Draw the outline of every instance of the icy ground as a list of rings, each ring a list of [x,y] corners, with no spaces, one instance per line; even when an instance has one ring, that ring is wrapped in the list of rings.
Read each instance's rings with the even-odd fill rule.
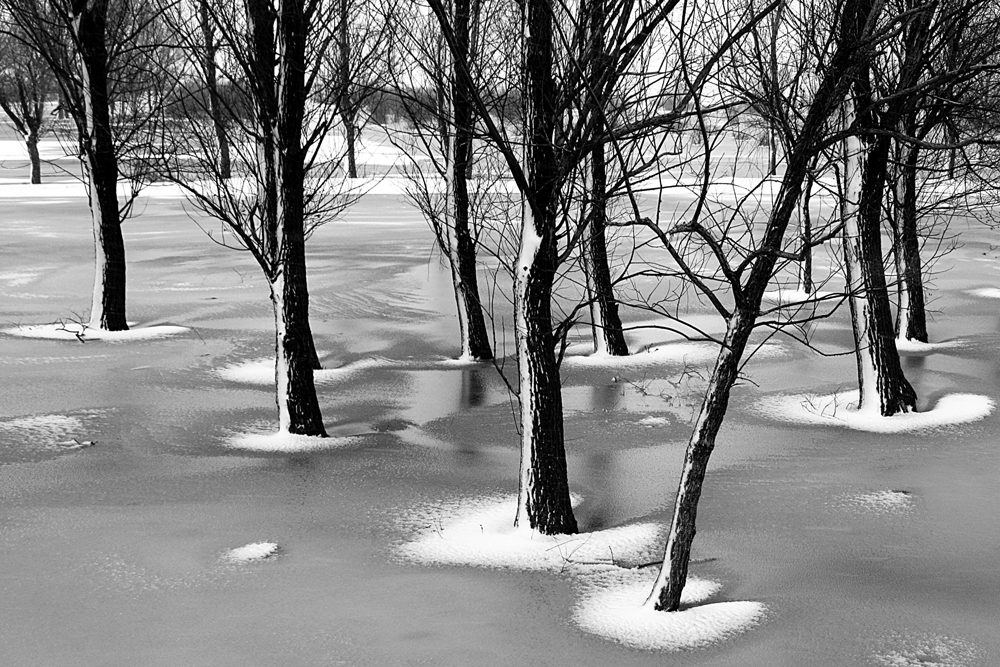
[[[691,609],[721,605],[757,623],[677,652],[629,649],[642,617],[624,623],[618,636],[597,630],[607,611],[632,609],[655,572],[655,563],[627,571],[554,567],[526,572],[400,557],[400,545],[419,542],[455,498],[483,502],[516,492],[517,440],[505,387],[492,366],[440,361],[457,353],[450,276],[430,254],[426,224],[394,195],[376,194],[315,235],[308,251],[316,342],[333,374],[318,389],[332,444],[316,451],[255,451],[231,447],[234,437],[264,433],[276,424],[273,393],[257,379],[273,354],[272,317],[266,287],[247,255],[220,249],[203,236],[176,197],[142,201],[143,216],[126,224],[130,320],[188,328],[177,336],[125,342],[33,339],[0,333],[0,663],[15,665],[362,665],[527,665],[713,667],[831,666],[984,667],[1000,664],[1000,493],[1000,423],[994,411],[974,421],[915,433],[879,433],[775,420],[757,409],[766,396],[846,394],[853,386],[851,357],[821,357],[780,336],[745,369],[751,381],[736,388],[705,486],[691,571],[691,594],[711,595]],[[664,359],[615,364],[570,362],[563,375],[570,475],[583,531],[621,536],[640,527],[651,538],[632,561],[660,558],[659,529],[668,521],[693,404],[709,358],[703,349],[656,330],[635,336],[644,348],[660,346]],[[93,250],[85,197],[49,195],[4,197],[0,314],[2,328],[80,320],[89,305]],[[904,357],[904,367],[926,412],[952,394],[1000,397],[996,304],[982,259],[992,240],[987,230],[970,227],[949,271],[936,276],[941,313],[932,324],[932,340],[962,344]],[[843,313],[816,327],[812,340],[829,352],[845,350],[851,339]],[[260,554],[280,544],[266,559],[232,564],[226,553]],[[713,326],[707,311],[696,311],[705,330]]]

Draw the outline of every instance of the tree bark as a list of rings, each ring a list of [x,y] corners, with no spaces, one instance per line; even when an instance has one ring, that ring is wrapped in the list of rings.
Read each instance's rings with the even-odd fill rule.
[[[113,331],[128,330],[125,313],[126,293],[126,276],[125,253],[117,197],[118,166],[111,131],[108,89],[108,56],[106,40],[107,1],[97,0],[86,3],[74,3],[73,27],[79,50],[81,81],[85,115],[80,129],[85,174],[88,184],[95,244],[95,278],[89,327]]]
[[[595,349],[595,353],[615,356],[627,356],[629,352],[625,338],[616,300],[608,260],[606,238],[607,214],[605,150],[602,144],[594,149],[591,159],[591,207],[583,251],[591,299],[590,308]]]
[[[812,236],[812,223],[810,206],[811,202],[811,193],[814,179],[811,172],[806,176],[800,209],[800,240],[803,250],[802,260],[799,265],[799,288],[802,293],[812,295],[814,291],[813,272],[813,249],[811,244]]]
[[[350,21],[350,0],[340,0],[338,35],[338,73],[340,92],[338,103],[344,131],[346,154],[348,164],[347,171],[348,178],[358,178],[356,158],[356,113],[350,93],[351,80],[350,61],[351,48],[349,27]]]
[[[551,321],[551,292],[557,264],[555,205],[557,161],[552,141],[556,122],[554,103],[552,11],[546,0],[528,0],[525,4],[525,113],[526,131],[525,154],[529,191],[523,194],[522,225],[515,277],[515,332],[519,371],[522,443],[516,526],[524,523],[544,534],[575,533],[577,528],[569,492],[564,443],[561,385]]]
[[[275,132],[275,159],[277,183],[276,228],[279,274],[272,284],[272,299],[275,311],[277,400],[281,430],[303,435],[326,436],[315,388],[313,370],[316,364],[316,354],[309,319],[309,300],[306,276],[304,210],[305,157],[301,140],[306,100],[304,73],[308,22],[299,3],[286,0],[280,4],[278,24],[278,43],[281,55],[278,71],[278,110]]]
[[[226,131],[225,110],[218,90],[215,37],[210,15],[209,0],[201,0],[199,9],[204,51],[203,65],[209,104],[209,112],[215,133],[219,153],[218,168],[220,178],[227,179],[231,177],[231,162],[228,132]]]
[[[31,169],[30,184],[41,184],[41,161],[38,147],[39,137],[37,131],[33,131],[28,134],[25,139],[26,146],[29,156]]]
[[[928,343],[924,288],[920,252],[920,241],[917,225],[917,188],[916,179],[919,154],[919,148],[915,146],[904,146],[901,164],[900,183],[901,195],[900,200],[901,208],[899,216],[899,245],[897,252],[900,258],[900,276],[902,280],[898,337]]]
[[[451,104],[453,125],[450,172],[451,200],[451,223],[448,230],[451,243],[449,255],[460,325],[463,358],[475,360],[488,360],[494,357],[490,343],[480,298],[476,268],[476,248],[470,227],[470,200],[468,188],[468,176],[472,162],[473,109],[467,85],[460,72],[460,63],[467,62],[470,51],[470,0],[454,0],[453,23],[457,49],[452,59],[452,95]]]

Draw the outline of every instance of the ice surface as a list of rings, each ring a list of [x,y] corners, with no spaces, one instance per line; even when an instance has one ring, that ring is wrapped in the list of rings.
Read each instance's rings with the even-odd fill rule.
[[[223,554],[223,560],[234,563],[243,563],[264,560],[276,555],[279,548],[278,544],[271,542],[256,542],[232,549]]]
[[[275,360],[270,358],[263,358],[224,367],[216,370],[216,374],[226,380],[245,384],[262,385],[272,385],[275,381]],[[314,383],[318,385],[342,381],[366,369],[384,367],[394,364],[391,360],[380,358],[373,358],[360,360],[338,368],[326,368],[314,371]]]
[[[637,649],[668,651],[703,648],[745,631],[763,620],[767,611],[763,604],[751,601],[703,602],[720,591],[721,585],[716,582],[689,576],[682,593],[682,609],[675,612],[660,612],[645,604],[653,585],[653,578],[643,575],[627,574],[600,578],[587,584],[573,612],[573,619],[583,630]]]
[[[652,523],[631,524],[588,533],[550,536],[541,534],[529,528],[513,526],[517,504],[516,498],[501,496],[483,498],[432,505],[410,514],[404,522],[418,527],[419,534],[416,538],[399,546],[397,553],[405,559],[418,562],[525,570],[562,571],[568,568],[605,563],[628,563],[649,562],[661,546],[659,537],[662,527]]]
[[[819,396],[807,394],[795,394],[770,397],[758,402],[757,409],[766,416],[783,421],[804,424],[841,426],[858,430],[882,433],[901,433],[946,427],[980,420],[991,414],[995,407],[994,400],[985,396],[970,394],[953,394],[942,397],[932,410],[924,412],[898,414],[891,417],[883,417],[868,411],[860,412],[853,407],[857,403],[859,392],[855,391]]]
[[[879,514],[891,514],[906,513],[913,509],[914,503],[912,495],[904,491],[892,490],[881,490],[847,496],[844,502],[849,506],[866,513]]]
[[[108,331],[101,329],[93,328],[77,322],[66,322],[40,325],[26,325],[3,329],[2,333],[20,337],[65,340],[100,340],[112,342],[123,342],[158,338],[183,333],[189,331],[188,327],[165,325],[161,325],[133,328],[126,331]]]
[[[588,353],[590,346],[580,345],[568,349],[563,363],[568,366],[621,368],[660,365],[697,364],[712,364],[718,356],[719,346],[711,343],[695,342],[677,342],[651,346],[646,349],[627,356],[616,356]],[[785,346],[775,343],[767,343],[755,349],[754,358],[775,358],[787,353]]]
[[[1000,288],[980,288],[969,290],[969,293],[975,296],[986,298],[991,298],[995,299],[1000,298]]]

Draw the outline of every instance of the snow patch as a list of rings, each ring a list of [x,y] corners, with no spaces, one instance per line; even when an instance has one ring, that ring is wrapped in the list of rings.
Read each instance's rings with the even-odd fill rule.
[[[83,429],[83,421],[76,417],[54,414],[16,418],[0,422],[0,433],[12,434],[28,440],[37,441],[53,444]]]
[[[970,667],[975,664],[979,664],[977,652],[972,644],[963,640],[935,634],[926,634],[913,636],[906,635],[888,639],[886,643],[895,645],[883,649],[874,655],[874,662],[881,667]]]
[[[682,608],[675,612],[660,612],[644,605],[652,589],[654,581],[650,578],[632,576],[630,581],[603,580],[589,587],[580,598],[573,612],[573,620],[585,631],[636,649],[668,651],[702,648],[729,638],[750,628],[763,620],[767,609],[762,603],[750,601],[734,601],[699,604],[717,593],[722,587],[718,583],[689,576],[681,596]]]
[[[419,533],[416,538],[399,546],[396,552],[405,559],[423,563],[461,565],[530,571],[559,571],[582,565],[647,562],[655,559],[660,547],[662,526],[652,523],[632,524],[589,533],[548,536],[526,527],[513,526],[517,505],[516,497],[496,496],[426,507],[409,518],[408,523],[417,525]]]
[[[969,290],[968,293],[974,296],[986,298],[1000,299],[1000,288],[980,288]]]
[[[278,544],[271,542],[256,542],[240,547],[232,549],[226,552],[222,556],[223,560],[233,563],[244,563],[265,560],[277,554],[279,548]]]
[[[4,282],[10,287],[18,287],[29,284],[37,278],[40,274],[40,272],[8,272],[4,273],[0,273],[0,281]]]
[[[568,347],[563,361],[567,366],[588,367],[636,367],[672,364],[710,364],[716,361],[719,351],[719,346],[713,343],[693,342],[678,342],[651,346],[645,350],[626,356],[614,356],[606,354],[586,353],[592,348],[588,345],[576,345]],[[786,353],[786,349],[782,344],[766,343],[755,350],[754,358],[776,358]]]
[[[970,394],[953,394],[942,397],[931,411],[899,414],[891,417],[884,417],[868,410],[859,411],[855,408],[860,393],[856,391],[819,396],[804,394],[783,395],[766,398],[758,402],[757,410],[765,416],[783,421],[804,424],[841,426],[863,431],[890,434],[941,428],[980,420],[992,413],[995,407],[994,400],[986,396]]]
[[[902,338],[897,338],[896,343],[897,351],[904,353],[927,353],[939,350],[960,347],[963,343],[960,341],[950,341],[935,343],[926,343],[919,341]]]
[[[650,428],[665,426],[670,424],[670,420],[666,417],[648,416],[640,420],[637,424]]]
[[[908,492],[895,490],[883,490],[849,496],[845,498],[845,504],[867,513],[882,514],[904,513],[913,509],[914,503],[912,495]]]
[[[831,295],[829,292],[819,291],[811,293],[798,289],[779,289],[774,291],[768,291],[763,294],[763,299],[782,305],[794,304],[795,305],[805,305],[812,303]]]
[[[280,431],[276,433],[247,433],[235,434],[223,442],[226,447],[257,452],[293,453],[319,451],[338,448],[356,444],[359,439],[352,437],[321,437],[300,435]]]
[[[228,366],[214,370],[215,374],[225,380],[242,384],[265,385],[273,385],[275,381],[275,360],[271,358],[262,358]],[[338,368],[314,370],[314,383],[318,385],[341,381],[366,369],[388,366],[394,364],[391,360],[383,358],[372,358],[359,360]]]
[[[109,331],[92,327],[76,322],[66,322],[40,325],[26,325],[3,329],[2,333],[20,337],[63,340],[100,340],[114,342],[122,342],[157,338],[187,332],[187,327],[164,325],[141,327],[124,331]]]

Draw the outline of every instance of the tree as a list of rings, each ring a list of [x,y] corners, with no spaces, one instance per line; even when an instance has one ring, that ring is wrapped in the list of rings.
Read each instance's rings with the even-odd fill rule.
[[[31,184],[41,184],[41,161],[37,144],[46,129],[45,104],[56,88],[51,71],[42,57],[26,46],[23,41],[8,34],[0,34],[0,49],[5,55],[4,69],[0,70],[0,107],[24,139],[31,166]]]
[[[152,62],[164,60],[156,13],[146,4],[132,4],[131,0],[105,0],[77,1],[1,0],[14,28],[6,33],[22,42],[43,60],[52,73],[77,128],[84,179],[87,184],[95,242],[95,278],[89,327],[115,331],[128,330],[126,315],[126,266],[121,224],[130,215],[135,197],[152,175],[142,167],[149,161],[140,158],[157,150],[153,138],[157,132],[155,123],[165,91],[162,80],[154,80]],[[127,178],[130,188],[124,202],[119,201],[117,189],[120,176]]]
[[[312,371],[319,366],[309,320],[309,299],[305,250],[307,237],[316,227],[336,215],[355,199],[336,176],[343,158],[327,141],[340,113],[337,91],[323,85],[321,77],[327,53],[337,38],[336,5],[324,0],[245,0],[238,7],[211,5],[208,14],[217,39],[219,79],[249,106],[246,113],[231,113],[224,129],[234,158],[231,178],[223,174],[211,150],[218,126],[208,127],[193,114],[187,123],[175,124],[167,163],[160,166],[164,174],[185,189],[193,206],[224,224],[221,243],[250,251],[268,282],[275,320],[276,398],[281,432],[311,436],[326,436]],[[200,59],[198,20],[188,14],[175,16],[176,30],[190,59]],[[186,100],[194,106],[211,104],[195,90],[199,83],[180,80],[178,86],[190,86]]]
[[[796,261],[800,255],[783,250],[786,232],[799,201],[810,163],[831,133],[831,119],[835,119],[854,79],[866,65],[883,27],[879,20],[881,5],[869,0],[848,0],[840,4],[828,37],[829,53],[819,65],[819,78],[800,130],[788,149],[785,171],[759,241],[754,248],[746,248],[740,262],[734,267],[721,254],[712,234],[695,219],[676,226],[671,231],[698,235],[709,244],[721,265],[719,269],[731,286],[733,297],[731,309],[716,298],[714,302],[723,314],[727,324],[722,346],[708,383],[704,400],[687,447],[661,570],[647,602],[654,610],[678,611],[690,559],[690,550],[694,539],[697,509],[709,461],[727,409],[731,390],[737,379],[743,356],[759,315],[764,291],[775,273],[778,258]],[[712,300],[711,288],[701,280],[699,287]],[[665,232],[660,234],[665,246],[672,242]]]

